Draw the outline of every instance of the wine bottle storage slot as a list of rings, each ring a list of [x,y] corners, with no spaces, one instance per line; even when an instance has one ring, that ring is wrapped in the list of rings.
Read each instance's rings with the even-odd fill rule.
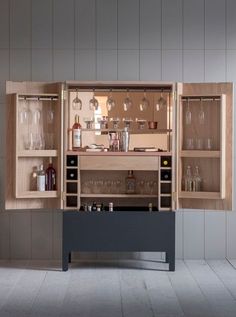
[[[78,157],[75,155],[67,155],[67,160],[66,158],[67,166],[70,167],[77,167],[78,163]]]
[[[77,196],[66,196],[66,206],[69,207],[73,207],[77,208],[78,204],[78,200]]]
[[[77,169],[67,168],[66,173],[66,179],[69,180],[77,180],[78,178],[78,171]]]
[[[160,207],[163,208],[171,208],[171,202],[172,204],[171,200],[171,197],[162,197],[161,195],[160,200]]]
[[[161,167],[170,167],[172,166],[171,157],[172,156],[161,156],[160,161],[161,159],[161,165],[160,163]]]
[[[163,169],[159,172],[161,173],[161,177],[160,178],[162,182],[162,180],[165,181],[170,181],[172,178],[172,174],[171,170],[167,170]]]
[[[160,193],[163,194],[171,194],[172,190],[172,184],[170,183],[161,183],[160,186]]]
[[[67,183],[66,186],[66,192],[69,194],[77,194],[78,190],[78,184],[76,183]]]

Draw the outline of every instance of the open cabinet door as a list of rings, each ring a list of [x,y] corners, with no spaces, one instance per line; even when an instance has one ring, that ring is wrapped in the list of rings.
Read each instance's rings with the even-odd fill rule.
[[[63,101],[61,97],[62,85],[58,83],[16,82],[7,82],[6,87],[6,134],[7,138],[6,147],[6,178],[5,209],[61,208],[61,183],[62,175],[61,171],[62,161],[62,142],[63,138],[62,134],[63,126]],[[44,170],[48,167],[50,158],[56,171],[56,185],[41,191],[37,190],[36,178],[38,166],[43,165]]]
[[[176,183],[178,208],[187,208],[215,210],[232,210],[232,139],[233,135],[232,131],[233,111],[233,83],[178,83],[177,88],[176,142],[176,172],[177,170]]]

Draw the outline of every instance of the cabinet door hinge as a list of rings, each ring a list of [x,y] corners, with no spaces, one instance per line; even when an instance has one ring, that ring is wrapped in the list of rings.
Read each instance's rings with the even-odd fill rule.
[[[175,89],[173,93],[175,95],[173,96],[175,101],[177,101],[177,91]]]
[[[65,101],[67,100],[67,96],[68,96],[67,90],[62,90],[62,100]]]
[[[64,202],[66,199],[66,193],[65,192],[61,192],[61,197]]]
[[[173,200],[176,202],[177,200],[177,192],[173,192],[172,195]]]

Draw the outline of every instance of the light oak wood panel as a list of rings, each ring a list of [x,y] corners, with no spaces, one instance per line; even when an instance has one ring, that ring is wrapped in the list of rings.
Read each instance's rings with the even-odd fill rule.
[[[103,157],[86,157],[86,156],[80,158],[80,169],[83,170],[147,170],[147,171],[151,170],[155,171],[158,170],[158,158],[156,157],[147,157],[143,158],[131,157],[111,157],[107,158]]]
[[[180,202],[180,207],[184,208],[188,208],[220,210],[232,210],[232,112],[232,95],[233,85],[230,83],[199,83],[197,84],[186,84],[180,85],[179,90],[184,95],[201,95],[205,96],[210,95],[225,95],[225,119],[222,120],[222,113],[219,112],[221,108],[214,108],[215,110],[211,115],[211,120],[216,119],[218,127],[222,126],[225,131],[225,137],[217,132],[217,141],[214,146],[218,146],[223,150],[220,155],[220,159],[222,163],[225,161],[225,175],[222,174],[217,176],[219,187],[222,183],[219,177],[225,177],[225,197],[224,199],[205,200],[195,199],[182,199]],[[182,165],[179,161],[178,167],[179,165],[179,188],[181,185]],[[220,165],[211,174],[214,180],[216,178]],[[181,148],[184,140],[178,135],[179,143],[178,147]],[[226,142],[225,145],[219,141],[225,138]],[[210,165],[207,173],[207,175],[212,168]],[[222,156],[225,148],[225,158]],[[183,114],[179,113],[179,118],[181,118]],[[183,125],[183,123],[180,119],[179,124]],[[222,193],[224,192],[224,188],[221,188]],[[213,131],[216,128],[212,127]],[[194,138],[194,133],[192,135]],[[222,122],[225,120],[225,123]]]
[[[60,98],[53,107],[56,106],[54,110],[56,124],[53,128],[53,132],[55,135],[55,145],[58,152],[39,151],[39,157],[38,160],[32,151],[29,156],[20,156],[26,152],[24,150],[22,154],[22,144],[18,148],[18,139],[20,139],[20,134],[21,130],[18,126],[18,106],[17,93],[21,95],[34,95],[34,96],[46,94],[47,97],[48,94],[57,95],[60,91],[60,85],[56,83],[52,84],[51,83],[7,82],[7,111],[7,121],[6,119],[7,139],[6,168],[7,181],[6,184],[6,201],[5,205],[6,209],[56,208],[60,208],[60,198],[55,198],[60,196],[61,180],[61,154],[60,150],[61,138],[61,115],[62,111]],[[54,194],[48,193],[39,195],[39,198],[35,194],[35,198],[29,199],[25,197],[31,197],[32,192],[28,192],[30,189],[29,180],[26,175],[30,176],[30,169],[32,172],[32,163],[38,164],[44,162],[44,166],[46,166],[49,160],[45,158],[51,154],[54,156],[58,153],[58,157],[54,159],[54,166],[56,167],[57,175],[57,183],[58,193]],[[49,106],[50,105],[46,102],[46,107],[43,111],[44,116]],[[22,194],[22,198],[16,199],[20,192]],[[51,196],[51,199],[44,199],[43,196]],[[17,126],[12,123],[17,121]],[[16,186],[19,189],[16,191]]]

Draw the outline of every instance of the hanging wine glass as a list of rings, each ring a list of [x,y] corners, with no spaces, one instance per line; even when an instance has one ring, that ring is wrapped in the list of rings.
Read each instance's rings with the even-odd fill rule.
[[[149,101],[146,96],[146,92],[144,89],[144,95],[140,103],[139,107],[140,111],[146,111],[148,108],[150,103],[149,102]]]
[[[200,110],[198,116],[199,122],[202,126],[204,124],[205,120],[205,113],[203,109],[203,106],[202,99],[200,99]]]
[[[124,100],[123,105],[124,111],[127,111],[131,109],[132,105],[132,101],[130,97],[129,96],[129,91],[127,88],[127,94],[125,99]]]
[[[189,99],[188,97],[187,102],[187,109],[185,115],[185,121],[186,125],[190,125],[192,120],[192,114],[190,110]]]
[[[107,110],[110,111],[115,107],[115,101],[112,96],[112,90],[110,90],[110,93],[107,99],[106,104]]]
[[[160,97],[157,101],[155,107],[157,112],[158,111],[159,111],[165,107],[167,103],[166,101],[167,100],[163,98],[163,90],[161,91],[161,95]]]
[[[82,102],[78,95],[78,89],[76,89],[76,96],[73,100],[72,102],[72,106],[73,110],[81,110],[82,108]]]
[[[31,117],[32,117],[31,111],[29,107],[29,103],[26,99],[26,98],[21,101],[24,102],[23,107],[19,112],[19,120],[20,124],[22,124],[29,125],[31,121]]]
[[[47,122],[48,124],[52,124],[54,120],[54,116],[53,103],[53,98],[51,98],[51,99],[47,113]]]
[[[89,109],[92,110],[98,110],[99,105],[98,100],[95,98],[94,91],[93,89],[93,96],[91,100],[90,98],[89,105]]]

